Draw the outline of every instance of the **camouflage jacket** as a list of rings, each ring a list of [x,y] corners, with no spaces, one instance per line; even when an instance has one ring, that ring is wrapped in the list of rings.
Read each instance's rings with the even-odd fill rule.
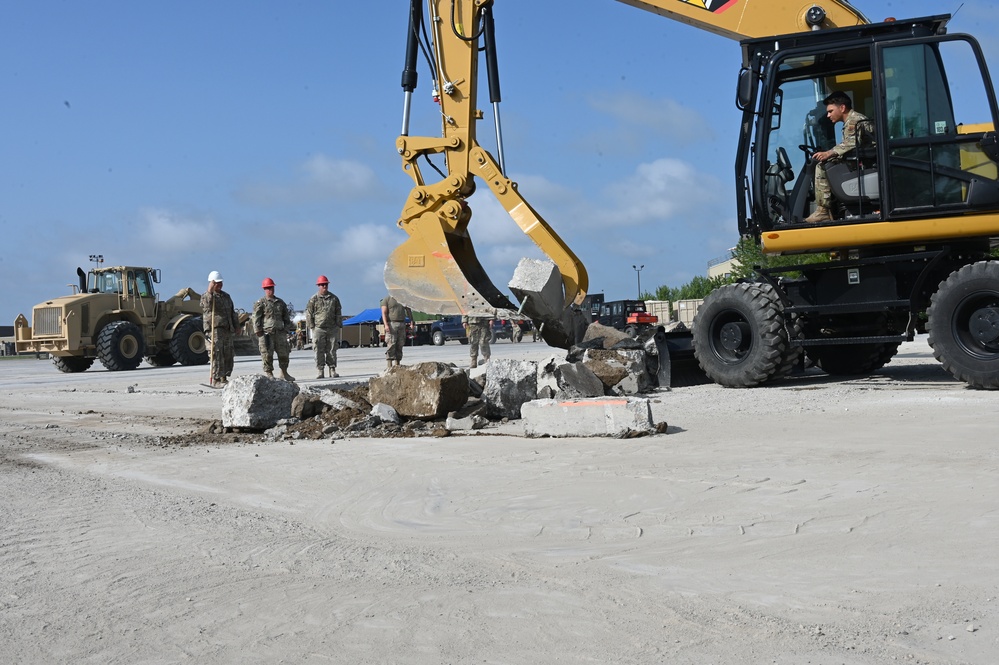
[[[286,304],[282,299],[276,296],[272,298],[266,296],[261,298],[254,304],[253,310],[254,332],[259,333],[290,332],[295,329],[290,317],[290,313]]]
[[[857,126],[859,122],[867,120],[867,117],[855,110],[851,110],[844,119],[844,123],[842,135],[842,141],[831,149],[834,153],[841,157],[856,148],[858,131]]]
[[[386,296],[380,303],[382,308],[385,308],[387,317],[389,322],[395,322],[404,321],[408,316],[406,307],[398,302],[393,296]]]
[[[324,295],[317,293],[309,299],[306,309],[306,322],[308,328],[318,328],[326,330],[332,330],[341,326],[342,318],[341,303],[336,295],[329,293]]]
[[[234,332],[238,329],[239,325],[233,302],[229,294],[223,291],[213,292],[206,291],[201,295],[200,304],[203,314],[203,328],[206,333],[211,334],[213,330],[220,330]]]

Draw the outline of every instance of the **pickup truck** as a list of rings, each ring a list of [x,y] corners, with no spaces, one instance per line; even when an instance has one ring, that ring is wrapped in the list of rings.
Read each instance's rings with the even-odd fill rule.
[[[430,336],[433,344],[439,346],[444,345],[447,340],[457,340],[462,344],[468,344],[468,340],[466,331],[462,323],[462,318],[459,314],[458,315],[446,316],[441,319],[431,323],[430,332]]]

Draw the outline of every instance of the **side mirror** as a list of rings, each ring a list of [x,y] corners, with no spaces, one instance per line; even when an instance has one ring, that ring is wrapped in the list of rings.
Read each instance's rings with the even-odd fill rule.
[[[160,283],[161,279],[161,269],[152,269],[152,278],[154,283]]]
[[[739,110],[743,110],[749,106],[752,102],[753,75],[751,70],[744,68],[739,73],[737,88],[737,100],[736,105]]]

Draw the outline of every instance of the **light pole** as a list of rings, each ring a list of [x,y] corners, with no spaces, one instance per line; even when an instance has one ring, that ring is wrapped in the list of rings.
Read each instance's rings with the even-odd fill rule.
[[[92,254],[88,257],[90,261],[95,263],[99,269],[99,267],[104,261],[103,255],[97,254]]]
[[[641,288],[641,284],[640,273],[645,268],[644,264],[638,266],[634,265],[632,266],[635,271],[637,275],[638,289],[638,299],[641,299],[641,295],[642,293]]]

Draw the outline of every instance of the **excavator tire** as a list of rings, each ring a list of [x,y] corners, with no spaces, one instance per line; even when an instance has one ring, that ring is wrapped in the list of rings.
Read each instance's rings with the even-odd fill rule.
[[[801,317],[796,314],[792,313],[785,316],[785,323],[789,341],[788,347],[786,348],[780,364],[774,374],[772,379],[782,378],[788,376],[799,363],[803,352],[803,348],[799,346],[794,346],[790,344],[793,340],[799,339],[802,335],[803,326]]]
[[[964,266],[950,275],[932,296],[928,312],[928,340],[936,358],[952,376],[974,388],[987,389],[999,389],[999,261],[982,261]]]
[[[99,333],[97,343],[97,355],[103,365],[110,371],[119,371],[136,369],[143,359],[145,344],[140,330],[138,326],[128,321],[113,321],[105,326]]]
[[[94,358],[89,358],[74,356],[68,356],[66,357],[53,357],[53,363],[58,370],[65,373],[77,373],[85,371],[93,365]]]
[[[790,347],[783,309],[772,286],[758,283],[739,283],[722,286],[708,295],[699,309],[693,325],[694,355],[705,374],[716,383],[729,387],[752,387],[770,380],[783,366]]]
[[[147,356],[146,360],[151,366],[160,367],[166,367],[175,364],[176,360],[169,349],[164,349],[153,355]]]
[[[170,342],[170,350],[176,361],[185,366],[202,365],[209,363],[209,355],[202,325],[202,317],[194,317],[183,321],[176,328]]]

